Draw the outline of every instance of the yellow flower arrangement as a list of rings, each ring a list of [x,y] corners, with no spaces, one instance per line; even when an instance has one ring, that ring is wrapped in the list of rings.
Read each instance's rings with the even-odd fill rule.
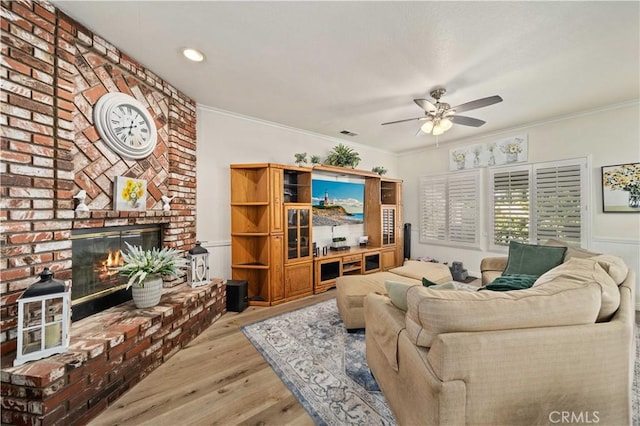
[[[456,163],[464,163],[465,161],[466,156],[465,152],[461,152],[457,151],[453,153],[453,161]]]
[[[603,185],[612,189],[613,190],[619,190],[628,191],[634,194],[640,194],[640,163],[634,164],[625,164],[613,170],[606,171],[603,176]]]
[[[515,142],[512,142],[501,146],[501,151],[506,154],[517,154],[522,152],[522,148],[519,141]]]
[[[138,204],[138,200],[142,198],[145,192],[143,182],[132,179],[127,179],[127,180],[121,194],[122,198],[127,201],[134,207]]]

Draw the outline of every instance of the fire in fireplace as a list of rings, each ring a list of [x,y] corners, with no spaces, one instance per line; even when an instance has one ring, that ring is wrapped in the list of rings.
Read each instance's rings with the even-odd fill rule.
[[[162,230],[160,225],[142,225],[134,226],[85,229],[81,230],[74,230],[72,234],[72,286],[71,290],[72,304],[72,320],[76,321],[131,299],[131,290],[125,290],[127,279],[119,274],[117,268],[122,265],[121,250],[126,249],[125,242],[148,249],[155,247],[161,248],[161,240]]]

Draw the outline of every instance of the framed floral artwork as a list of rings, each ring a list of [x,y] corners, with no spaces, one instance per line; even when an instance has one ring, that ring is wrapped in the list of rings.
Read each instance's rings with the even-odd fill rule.
[[[527,161],[528,153],[528,141],[526,133],[488,143],[474,145],[461,148],[451,149],[449,159],[449,170],[453,171],[481,167],[488,167],[518,162],[523,162]]]
[[[147,187],[147,182],[144,180],[120,176],[116,176],[114,180],[114,209],[117,211],[146,211]]]
[[[640,213],[640,163],[629,163],[602,167],[602,190],[603,212],[608,213]]]

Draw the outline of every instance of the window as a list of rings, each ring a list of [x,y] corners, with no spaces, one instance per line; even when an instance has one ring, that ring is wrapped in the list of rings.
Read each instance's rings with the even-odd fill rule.
[[[530,166],[518,167],[490,171],[493,197],[492,209],[493,214],[492,241],[494,245],[507,246],[510,240],[529,242],[530,192]]]
[[[490,187],[493,193],[490,199],[490,216],[492,220],[490,228],[490,249],[507,246],[510,240],[532,243],[540,243],[552,238],[579,243],[586,240],[586,224],[585,215],[588,197],[586,181],[586,159],[581,159],[490,169]]]
[[[480,178],[480,169],[467,172],[434,176],[425,176],[420,178],[420,242],[436,242],[455,245],[478,247],[479,243],[479,228],[478,219]]]

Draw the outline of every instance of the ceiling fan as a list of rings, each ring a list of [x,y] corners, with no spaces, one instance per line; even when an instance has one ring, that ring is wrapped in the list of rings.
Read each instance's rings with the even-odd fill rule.
[[[438,88],[430,91],[430,96],[436,100],[435,104],[425,99],[414,99],[414,102],[425,111],[425,116],[382,123],[382,125],[394,124],[404,122],[417,120],[422,121],[426,121],[421,127],[416,135],[422,132],[427,133],[431,133],[435,136],[441,135],[452,127],[453,124],[458,124],[475,127],[479,127],[486,123],[485,121],[469,117],[457,115],[458,113],[488,106],[501,102],[503,99],[497,95],[479,99],[453,107],[451,107],[448,103],[440,102],[440,98],[446,93],[446,89],[442,88]]]

